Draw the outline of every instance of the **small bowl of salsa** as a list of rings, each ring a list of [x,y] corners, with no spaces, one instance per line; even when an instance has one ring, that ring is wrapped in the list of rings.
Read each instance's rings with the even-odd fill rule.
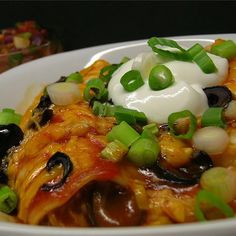
[[[34,21],[25,21],[16,23],[14,27],[4,29],[0,30],[0,73],[10,69],[21,64],[43,57],[57,53],[62,51],[62,47],[59,40],[51,38],[49,33],[47,29],[41,27]]]

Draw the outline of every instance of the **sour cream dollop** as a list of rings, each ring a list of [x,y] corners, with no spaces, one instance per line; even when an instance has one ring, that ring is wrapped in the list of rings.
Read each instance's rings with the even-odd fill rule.
[[[108,86],[109,95],[115,105],[121,105],[124,107],[137,110],[145,113],[149,121],[150,122],[165,123],[168,121],[168,117],[171,113],[189,109],[194,115],[199,116],[208,108],[207,98],[203,90],[203,88],[222,84],[227,76],[228,67],[228,63],[226,59],[210,54],[208,54],[218,69],[216,73],[206,74],[195,63],[180,61],[167,61],[152,52],[147,53],[143,53],[123,64],[113,75]],[[169,87],[165,89],[157,91],[151,90],[148,84],[148,76],[152,67],[158,64],[162,64],[170,69],[176,81]],[[141,70],[140,71],[144,81],[144,85],[133,92],[127,92],[120,83],[120,79],[124,74],[133,69]]]

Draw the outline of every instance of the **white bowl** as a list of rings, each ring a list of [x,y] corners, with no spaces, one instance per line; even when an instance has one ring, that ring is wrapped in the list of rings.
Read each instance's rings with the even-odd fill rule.
[[[146,45],[146,40],[140,40],[138,41],[124,42],[99,46],[62,53],[50,56],[21,65],[4,73],[0,74],[0,109],[7,107],[11,107],[22,113],[31,103],[33,99],[45,84],[58,80],[61,76],[70,74],[72,72],[78,71],[87,66],[92,64],[96,60],[101,58],[107,60],[112,63],[118,63],[124,56],[133,57],[143,51],[150,50]],[[52,227],[34,226],[0,222],[0,236],[47,236],[103,236],[107,235],[118,236],[167,236],[218,236],[222,235],[227,236],[236,236],[236,218],[234,219],[213,221],[205,223],[197,223],[173,225],[153,227],[138,227],[116,228],[64,228]],[[184,46],[190,46],[197,42],[206,45],[213,42],[217,38],[231,39],[236,41],[236,34],[220,34],[216,35],[204,35],[177,37],[171,37]]]

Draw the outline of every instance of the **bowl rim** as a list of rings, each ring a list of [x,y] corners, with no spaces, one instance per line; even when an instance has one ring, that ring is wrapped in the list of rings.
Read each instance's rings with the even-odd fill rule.
[[[47,226],[29,225],[17,223],[4,222],[0,222],[0,231],[10,233],[16,232],[20,235],[29,235],[33,236],[38,234],[40,231],[40,235],[55,236],[65,236],[63,235],[72,236],[81,236],[85,235],[106,236],[110,235],[114,236],[127,235],[132,236],[139,235],[137,236],[146,235],[169,235],[174,234],[175,236],[188,235],[191,233],[197,233],[199,234],[207,232],[212,229],[218,233],[229,232],[236,232],[236,219],[230,219],[217,220],[206,222],[199,222],[170,225],[150,226],[126,227],[114,227],[106,228],[92,227],[94,228],[69,227],[65,228],[61,227]]]
[[[224,219],[211,221],[203,223],[196,222],[194,223],[188,223],[173,225],[131,227],[107,228],[65,228],[48,226],[44,226],[26,225],[17,223],[5,222],[0,222],[0,232],[13,233],[21,235],[38,235],[39,231],[41,235],[45,235],[58,236],[63,235],[72,236],[76,235],[80,236],[85,235],[94,235],[99,236],[104,235],[130,235],[175,235],[188,235],[191,233],[199,233],[197,234],[205,233],[209,230],[219,233],[230,232],[236,233],[236,218],[231,219]],[[135,43],[143,44],[146,39],[140,40],[132,41],[100,45],[104,47],[103,48],[102,52],[111,48],[119,47],[119,45],[128,45],[128,47]],[[187,39],[188,40],[194,39],[196,40],[200,39],[209,40],[209,38],[215,38],[215,34],[210,35],[197,35],[200,38],[196,38],[196,35],[187,36],[167,37],[170,38],[177,39],[178,38],[183,40]],[[50,56],[47,58],[42,58],[37,60],[44,60],[46,61],[51,59],[49,57],[53,58],[63,54],[65,55],[69,53],[78,53],[84,50],[90,49],[96,49],[100,46],[95,46],[93,47],[75,50],[70,52],[66,52],[55,55]],[[18,68],[16,67],[4,73],[3,76],[7,75],[11,76],[11,72],[17,72]],[[20,66],[19,71],[23,69],[22,68],[28,66],[25,64]],[[35,61],[29,62],[35,65],[37,63],[35,59]],[[95,50],[95,54],[90,57],[97,55],[98,52]],[[0,73],[0,80],[8,78],[2,78]],[[234,34],[235,40],[236,38],[236,34]],[[221,35],[227,35],[226,33]]]

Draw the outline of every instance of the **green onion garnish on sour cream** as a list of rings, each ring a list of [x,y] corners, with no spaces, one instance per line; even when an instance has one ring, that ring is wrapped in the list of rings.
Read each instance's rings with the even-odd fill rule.
[[[153,37],[154,38],[149,39],[148,42],[149,46],[151,47],[153,51],[164,57],[166,57],[172,59],[183,61],[194,61],[200,68],[204,73],[212,73],[216,71],[217,70],[214,64],[211,59],[207,54],[202,46],[198,43],[192,46],[190,49],[186,50],[184,49],[180,46],[173,40],[166,39]],[[176,49],[180,50],[178,51],[170,52],[170,51],[158,48],[157,45],[161,46],[170,47]]]
[[[170,70],[164,65],[157,65],[153,67],[149,75],[149,85],[152,90],[161,90],[166,88],[170,86],[174,81],[173,75],[172,74]]]
[[[218,71],[212,60],[207,54],[204,49],[201,45],[197,43],[187,50],[184,49],[174,41],[169,39],[159,38],[154,37],[148,40],[148,44],[152,49],[156,53],[165,58],[178,60],[183,61],[195,62],[200,68],[203,72],[207,74],[212,73]],[[163,65],[158,65],[150,72],[149,79],[149,85],[152,90],[160,90],[165,88],[171,85],[173,80],[170,70]],[[142,80],[139,75],[137,71],[132,70],[123,75],[120,81],[124,88],[124,89],[131,92],[137,89],[143,85]],[[178,50],[177,52],[175,51],[172,52],[166,49],[165,50],[157,47],[157,45],[160,46],[170,47]],[[134,77],[134,72],[136,73]]]
[[[195,116],[201,116],[208,108],[208,101],[205,93],[203,89],[209,87],[215,86],[223,83],[227,76],[228,70],[228,62],[225,58],[206,52],[200,44],[195,44],[189,49],[185,49],[173,40],[154,37],[148,40],[148,45],[152,50],[141,53],[134,58],[121,65],[112,75],[108,85],[109,98],[116,106],[118,105],[145,113],[149,122],[155,122],[160,124],[167,123],[169,115],[174,112],[189,110]],[[121,78],[129,72],[134,70],[140,72],[141,77],[143,84],[131,89],[133,91],[127,91],[121,83]],[[153,77],[153,71],[155,67],[163,69],[158,72],[159,75]],[[165,82],[163,86],[161,82]]]

